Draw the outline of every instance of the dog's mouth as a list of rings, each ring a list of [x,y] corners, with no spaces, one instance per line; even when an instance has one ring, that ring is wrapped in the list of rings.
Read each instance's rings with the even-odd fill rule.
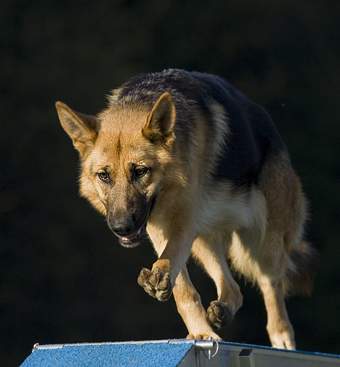
[[[155,194],[150,201],[144,218],[141,225],[140,226],[136,231],[128,235],[122,236],[118,234],[114,231],[111,228],[111,227],[108,220],[108,223],[109,227],[117,238],[121,246],[125,247],[126,248],[134,248],[138,246],[142,243],[144,239],[148,238],[148,236],[146,232],[146,228],[148,219],[155,205],[156,198]]]
[[[127,236],[120,236],[116,234],[120,244],[121,245],[126,248],[132,248],[136,247],[141,244],[142,240],[146,237],[146,223],[145,223],[134,233],[131,234]]]

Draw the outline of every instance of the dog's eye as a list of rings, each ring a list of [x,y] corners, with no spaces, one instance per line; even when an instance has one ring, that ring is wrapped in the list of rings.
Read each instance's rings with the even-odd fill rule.
[[[97,174],[98,178],[103,182],[106,183],[110,183],[111,179],[109,173],[106,171],[99,171]]]
[[[147,174],[150,170],[150,168],[142,165],[140,166],[135,166],[133,169],[133,176],[137,179],[141,178]]]

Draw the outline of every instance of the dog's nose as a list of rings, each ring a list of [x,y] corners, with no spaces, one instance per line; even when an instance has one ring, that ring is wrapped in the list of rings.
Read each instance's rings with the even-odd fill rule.
[[[109,226],[111,229],[116,235],[124,237],[124,236],[128,236],[134,232],[135,230],[135,224],[132,218],[128,218],[130,219],[118,220],[113,221],[113,223],[109,223]]]
[[[112,228],[114,232],[115,233],[120,236],[127,236],[132,233],[132,229],[130,226],[120,225],[119,225]]]

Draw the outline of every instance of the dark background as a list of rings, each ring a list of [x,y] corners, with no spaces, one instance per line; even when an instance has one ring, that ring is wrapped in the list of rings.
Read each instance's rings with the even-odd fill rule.
[[[146,295],[135,281],[142,266],[151,266],[155,255],[148,244],[133,250],[120,248],[100,216],[77,194],[78,158],[69,139],[59,126],[53,101],[61,99],[82,112],[95,113],[105,107],[105,96],[113,88],[138,72],[159,71],[169,66],[217,73],[228,79],[271,113],[290,149],[293,163],[300,175],[311,204],[311,219],[306,234],[319,250],[321,259],[313,296],[309,298],[291,298],[287,305],[296,331],[298,347],[302,349],[340,353],[339,231],[340,201],[339,187],[340,175],[340,71],[340,1],[277,0],[273,1],[153,1],[3,1],[0,10],[0,113],[0,366],[17,365],[30,351],[34,342],[50,343],[130,340],[185,337],[186,331],[176,311],[173,300],[163,305]],[[268,344],[264,307],[259,292],[240,281],[246,300],[226,336],[227,340]],[[216,295],[210,280],[194,266],[191,272],[206,305]]]

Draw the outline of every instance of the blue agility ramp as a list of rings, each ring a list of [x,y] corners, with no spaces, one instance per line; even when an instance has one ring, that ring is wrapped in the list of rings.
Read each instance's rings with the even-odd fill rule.
[[[164,342],[130,342],[128,343],[99,343],[90,344],[85,343],[79,344],[50,345],[34,347],[32,353],[24,362],[21,366],[24,367],[53,367],[63,367],[78,366],[95,367],[129,366],[133,367],[154,366],[162,366],[166,367],[179,366],[181,362],[192,347],[192,343],[178,342],[180,343]]]
[[[123,343],[92,343],[49,345],[36,345],[28,358],[22,363],[21,367],[119,367],[209,367],[326,367],[340,366],[340,356],[328,354],[288,351],[252,345],[222,342],[185,340],[165,340],[161,341],[129,342]]]
[[[128,343],[122,343],[74,344],[37,346],[32,353],[25,361],[21,367],[45,366],[84,366],[88,367],[101,366],[105,367],[120,366],[142,367],[145,366],[162,366],[167,367],[178,366],[192,347],[192,343],[151,342],[132,342]]]

